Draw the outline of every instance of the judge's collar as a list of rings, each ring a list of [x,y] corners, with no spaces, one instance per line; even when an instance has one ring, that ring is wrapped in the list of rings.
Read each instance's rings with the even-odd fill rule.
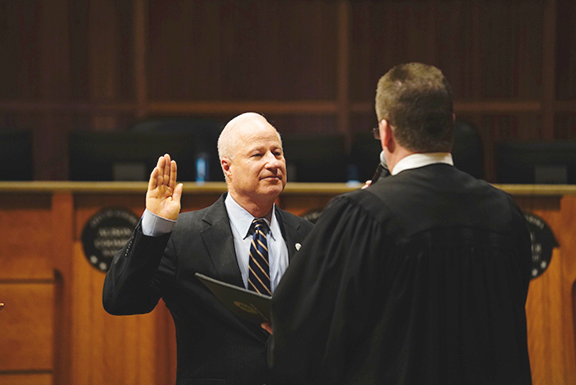
[[[446,152],[436,152],[434,153],[422,153],[412,154],[407,156],[403,158],[396,164],[391,172],[392,175],[396,175],[401,172],[405,170],[423,167],[431,164],[440,163],[448,164],[454,166],[453,162],[452,155]]]

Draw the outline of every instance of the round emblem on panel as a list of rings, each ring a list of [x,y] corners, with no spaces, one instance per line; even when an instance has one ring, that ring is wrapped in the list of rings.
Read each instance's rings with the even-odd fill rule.
[[[553,249],[559,245],[551,229],[543,219],[531,213],[524,213],[530,234],[532,246],[532,279],[533,279],[543,274],[550,264],[552,256]]]
[[[134,228],[138,223],[140,218],[131,211],[123,208],[106,208],[91,217],[85,225],[82,232],[81,239],[85,256],[90,264],[97,269],[104,272],[108,271],[114,255],[128,242],[132,234]]]

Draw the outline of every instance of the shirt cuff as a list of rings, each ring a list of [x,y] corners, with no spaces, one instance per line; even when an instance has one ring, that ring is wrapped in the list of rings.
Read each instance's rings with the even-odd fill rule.
[[[147,236],[160,236],[172,232],[173,229],[177,221],[161,217],[153,213],[146,209],[143,214],[142,218],[142,222],[141,229],[143,234]]]

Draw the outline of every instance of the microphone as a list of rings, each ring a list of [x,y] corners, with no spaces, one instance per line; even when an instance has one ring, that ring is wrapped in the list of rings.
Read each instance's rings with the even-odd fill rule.
[[[384,153],[384,151],[383,150],[380,154],[380,162],[372,178],[371,183],[372,184],[376,183],[377,180],[381,177],[385,177],[390,175],[390,173]]]

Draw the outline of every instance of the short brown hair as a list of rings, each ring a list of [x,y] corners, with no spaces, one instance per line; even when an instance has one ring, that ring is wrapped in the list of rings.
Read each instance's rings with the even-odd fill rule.
[[[376,113],[379,121],[386,119],[391,126],[394,137],[400,145],[411,151],[418,152],[441,152],[450,151],[453,143],[453,104],[451,88],[441,71],[434,66],[418,63],[409,63],[396,66],[381,77],[378,83],[376,95]]]

